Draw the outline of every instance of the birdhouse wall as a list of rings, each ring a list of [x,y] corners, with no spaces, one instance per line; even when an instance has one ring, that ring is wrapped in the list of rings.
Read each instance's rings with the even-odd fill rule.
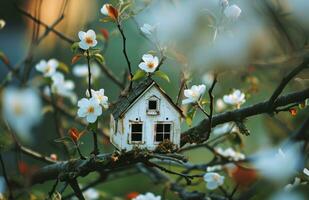
[[[178,146],[180,142],[180,131],[181,115],[163,94],[159,90],[159,89],[153,86],[140,96],[138,100],[134,104],[129,107],[127,111],[122,118],[118,120],[118,131],[115,130],[114,133],[115,133],[111,139],[113,144],[120,149],[132,150],[134,146],[141,148],[146,148],[150,150],[154,150],[160,142],[155,142],[155,136],[156,132],[155,130],[156,124],[167,123],[171,124],[171,142]],[[131,140],[131,129],[133,124],[142,124],[142,141],[138,142]],[[158,99],[158,104],[159,112],[155,115],[151,115],[147,112],[148,108],[148,100],[154,98],[154,97]]]

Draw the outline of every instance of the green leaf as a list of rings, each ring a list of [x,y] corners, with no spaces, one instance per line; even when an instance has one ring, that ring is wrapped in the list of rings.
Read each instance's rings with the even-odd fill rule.
[[[170,80],[168,76],[168,75],[161,71],[156,71],[154,74],[159,77],[167,81],[168,82],[170,82]]]
[[[50,105],[46,105],[48,106],[44,106],[42,109],[42,114],[47,114],[45,113],[52,112],[53,111],[53,107]]]
[[[140,70],[137,70],[132,79],[134,81],[139,79],[145,76],[146,76],[146,72],[142,70],[138,69]]]
[[[94,59],[96,60],[101,64],[103,64],[105,59],[104,59],[103,55],[102,55],[98,53],[97,53],[93,55]]]
[[[188,111],[186,117],[186,122],[190,128],[192,125],[193,119],[196,113],[196,109],[193,107],[191,107]]]
[[[74,54],[75,53],[79,51],[79,42],[74,42],[71,46],[71,50]]]
[[[72,142],[72,139],[69,137],[65,136],[65,137],[55,139],[54,141],[59,143],[63,143]]]
[[[157,51],[153,50],[148,51],[147,53],[152,55],[156,55]]]
[[[59,69],[64,72],[67,73],[70,71],[68,66],[64,63],[63,62],[59,62],[58,69]]]
[[[103,23],[105,23],[115,21],[113,19],[109,17],[106,17],[99,20],[99,21]]]

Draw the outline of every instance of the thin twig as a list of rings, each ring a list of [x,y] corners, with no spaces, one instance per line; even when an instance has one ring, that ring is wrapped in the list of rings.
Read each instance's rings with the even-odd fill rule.
[[[52,198],[52,196],[56,190],[59,180],[58,177],[52,187],[51,191],[49,193],[49,197]]]
[[[122,37],[123,47],[123,53],[125,57],[127,64],[129,72],[130,78],[130,85],[129,89],[131,89],[132,83],[133,74],[132,73],[131,64],[127,54],[126,45],[126,38],[124,34],[124,32],[119,22],[117,20],[117,27]]]
[[[275,90],[270,98],[268,102],[270,111],[271,111],[272,107],[273,109],[274,104],[278,97],[282,92],[286,86],[289,82],[291,80],[299,73],[304,69],[308,67],[309,61],[309,59],[306,59],[304,62],[295,68],[287,75],[283,78],[281,82]]]
[[[208,137],[207,135],[206,138],[207,140],[208,138],[210,135],[210,134],[212,127],[212,123],[213,111],[214,105],[213,107],[214,101],[213,90],[217,82],[217,75],[214,75],[214,79],[212,84],[209,90],[208,91],[209,96],[210,100],[209,110],[210,110],[208,119],[209,119],[208,133]]]
[[[56,105],[57,105],[55,96],[52,90],[52,86],[50,84],[49,86],[50,92],[50,96],[51,102],[53,109],[53,115],[55,127],[57,134],[59,138],[63,138],[64,136],[63,132],[62,131],[60,125],[61,127],[60,122],[60,118],[57,107]],[[66,152],[67,156],[69,156],[70,155],[69,150],[69,148],[66,143],[63,143],[65,152]]]
[[[60,32],[56,30],[40,20],[34,17],[29,13],[23,10],[16,5],[16,8],[20,13],[29,18],[35,22],[39,24],[54,33],[63,40],[71,44],[74,43],[74,40],[71,39]]]
[[[76,196],[79,200],[85,200],[85,199],[81,190],[76,179],[74,179],[70,181],[69,184],[73,190]]]

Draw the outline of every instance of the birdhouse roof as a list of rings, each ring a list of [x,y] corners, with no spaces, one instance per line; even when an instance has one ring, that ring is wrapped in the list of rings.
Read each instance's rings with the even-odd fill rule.
[[[117,119],[121,117],[130,107],[132,105],[138,100],[141,95],[153,86],[155,86],[162,94],[181,115],[182,117],[184,116],[181,109],[177,106],[167,94],[159,86],[154,80],[149,77],[148,77],[138,82],[133,82],[132,89],[126,95],[120,96],[118,101],[114,104],[111,111],[114,118],[115,119]]]

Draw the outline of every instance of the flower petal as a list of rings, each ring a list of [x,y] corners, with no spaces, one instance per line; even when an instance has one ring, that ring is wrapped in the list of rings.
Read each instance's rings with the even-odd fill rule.
[[[153,55],[149,54],[145,54],[142,56],[142,60],[146,62],[147,63],[148,62],[152,62],[154,58]]]
[[[139,65],[139,68],[145,71],[145,72],[149,72],[149,69],[146,63],[145,62],[141,62]]]
[[[84,50],[88,50],[89,48],[88,44],[83,41],[80,41],[79,43],[79,47]]]
[[[92,39],[96,39],[96,34],[94,30],[91,29],[87,31],[86,35],[92,38]]]
[[[86,118],[89,123],[93,123],[97,120],[97,116],[93,114],[90,114],[89,116],[88,114]]]
[[[85,36],[86,36],[86,32],[80,31],[79,30],[78,36],[81,41],[84,40]]]

